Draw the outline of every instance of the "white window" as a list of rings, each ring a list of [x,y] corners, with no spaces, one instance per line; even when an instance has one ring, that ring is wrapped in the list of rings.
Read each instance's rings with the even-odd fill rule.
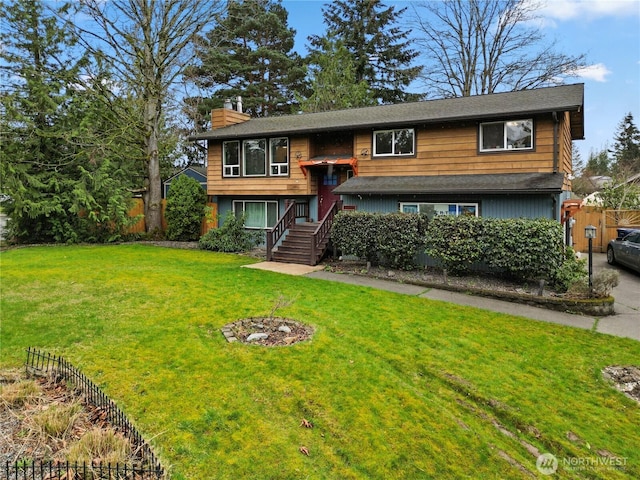
[[[404,213],[419,213],[427,215],[428,218],[432,218],[436,216],[447,215],[457,216],[464,215],[478,217],[478,203],[416,203],[408,202],[406,203],[400,203],[400,211]]]
[[[374,148],[373,156],[389,156],[414,155],[414,129],[397,129],[395,130],[375,131],[373,144]]]
[[[245,215],[245,227],[251,229],[260,229],[271,228],[277,223],[278,217],[278,201],[240,201],[233,201],[233,211],[236,216]]]
[[[223,142],[222,146],[223,168],[223,177],[236,177],[240,176],[240,166],[239,143],[238,141],[230,141],[228,142]]]
[[[270,148],[270,167],[272,176],[287,176],[289,173],[289,161],[288,140],[285,136],[280,138],[273,138],[269,140]]]
[[[486,151],[519,150],[529,150],[533,148],[533,120],[530,119],[512,121],[484,123],[480,124],[480,151]]]
[[[254,140],[243,140],[243,172],[244,176],[266,176],[266,139],[258,139]]]

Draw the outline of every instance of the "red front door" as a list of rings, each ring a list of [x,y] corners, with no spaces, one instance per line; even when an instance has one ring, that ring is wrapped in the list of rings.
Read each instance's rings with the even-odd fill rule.
[[[330,173],[326,170],[318,172],[318,220],[321,220],[329,210],[334,202],[340,199],[339,195],[334,195],[333,190],[339,185],[339,175],[335,170]]]

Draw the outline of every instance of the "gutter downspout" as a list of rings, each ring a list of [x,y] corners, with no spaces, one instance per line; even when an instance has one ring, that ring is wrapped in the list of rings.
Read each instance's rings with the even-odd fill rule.
[[[552,117],[554,122],[553,131],[553,173],[558,173],[559,167],[558,168],[559,158],[558,136],[559,126],[559,122],[557,112],[552,112]]]

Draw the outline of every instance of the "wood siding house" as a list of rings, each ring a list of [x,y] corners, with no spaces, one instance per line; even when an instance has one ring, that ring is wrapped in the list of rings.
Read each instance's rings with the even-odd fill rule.
[[[292,201],[306,207],[297,211],[298,222],[320,223],[335,207],[380,212],[422,212],[428,215],[473,215],[503,218],[518,217],[561,219],[561,203],[571,195],[572,141],[584,138],[584,84],[574,84],[525,91],[360,108],[327,112],[251,119],[247,114],[227,109],[212,111],[212,130],[192,138],[208,142],[207,192],[223,217],[227,211],[246,214],[248,228],[283,229],[277,224]]]

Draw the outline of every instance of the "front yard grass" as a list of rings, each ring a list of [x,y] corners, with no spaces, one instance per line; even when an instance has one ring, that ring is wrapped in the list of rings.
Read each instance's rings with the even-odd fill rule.
[[[256,260],[247,257],[137,245],[41,247],[5,251],[1,255],[1,292],[0,367],[21,366],[29,345],[66,357],[112,397],[151,442],[174,479],[371,479],[546,478],[536,468],[537,453],[552,453],[560,460],[555,478],[640,478],[640,406],[602,380],[601,370],[607,365],[640,364],[640,342],[541,322],[366,288],[243,268]],[[270,348],[226,342],[219,328],[242,318],[268,315],[280,296],[296,300],[276,314],[315,326],[313,339],[287,347]],[[302,418],[314,424],[312,429],[301,426]]]

